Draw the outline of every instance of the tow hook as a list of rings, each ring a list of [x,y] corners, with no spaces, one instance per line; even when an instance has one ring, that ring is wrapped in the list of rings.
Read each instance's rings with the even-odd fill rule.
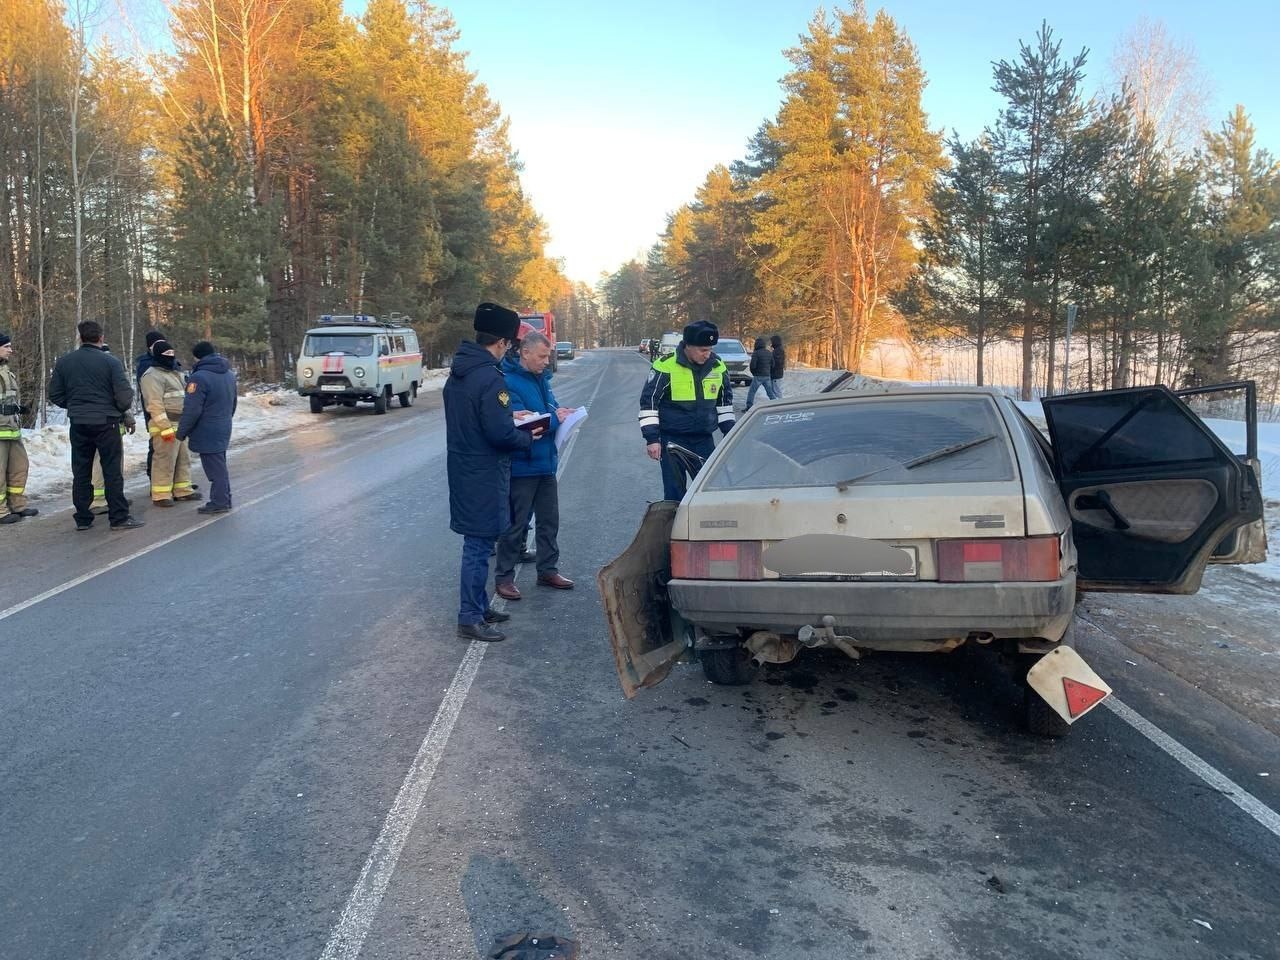
[[[835,621],[833,616],[827,615],[822,618],[822,627],[804,625],[798,632],[798,640],[804,646],[810,648],[829,646],[840,650],[852,659],[858,661],[861,657],[861,652],[857,648],[855,638],[836,634],[834,629]]]

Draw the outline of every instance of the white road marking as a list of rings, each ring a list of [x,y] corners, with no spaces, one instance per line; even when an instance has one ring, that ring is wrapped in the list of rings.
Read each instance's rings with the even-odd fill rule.
[[[387,816],[385,822],[344,909],[321,956],[321,960],[354,960],[359,954],[398,862],[399,857],[422,804],[484,656],[487,644],[474,640],[469,646]]]
[[[1280,815],[1201,758],[1117,698],[1113,696],[1103,701],[1102,705],[1108,709],[1210,786],[1230,800],[1274,835],[1280,838]]]
[[[28,599],[0,611],[0,622],[46,600],[61,594],[123,565],[179,540],[234,514],[292,489],[294,485],[289,485],[272,491],[238,505],[229,513],[213,515],[192,525],[169,537],[151,544],[133,553],[115,560],[97,569],[65,582]],[[358,454],[327,464],[325,470],[349,462],[362,454]],[[398,425],[378,432],[375,437],[400,429]],[[249,483],[250,489],[260,483]],[[304,477],[300,482],[304,482],[311,477]],[[261,482],[267,482],[272,478],[266,478]]]
[[[63,583],[17,604],[11,606],[0,611],[0,620],[4,620],[44,601],[61,594],[99,576],[183,538],[218,521],[231,516],[235,511],[242,510],[285,492],[285,488],[281,488],[248,501],[235,507],[232,512],[213,515],[192,525],[173,535],[162,540],[152,543],[133,553],[115,560],[102,567]]]
[[[344,909],[319,960],[356,960],[380,908],[381,902],[422,804],[488,646],[482,641],[472,641],[447,691],[410,768]],[[576,432],[560,456],[557,478],[563,473],[577,438]],[[605,364],[590,402],[594,402],[604,382]],[[508,604],[501,598],[494,598],[490,606],[502,612]],[[517,577],[524,565],[516,565]]]

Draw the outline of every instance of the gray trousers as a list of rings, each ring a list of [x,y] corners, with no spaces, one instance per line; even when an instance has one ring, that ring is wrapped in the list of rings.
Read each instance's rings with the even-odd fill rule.
[[[558,573],[558,531],[559,519],[557,479],[554,475],[534,477],[512,477],[510,484],[510,499],[512,511],[512,524],[498,540],[495,573],[495,583],[512,582],[516,565],[524,548],[531,514],[536,516],[536,567],[539,575]]]

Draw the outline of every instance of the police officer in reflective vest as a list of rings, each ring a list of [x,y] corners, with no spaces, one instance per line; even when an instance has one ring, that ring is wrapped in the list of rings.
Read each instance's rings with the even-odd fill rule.
[[[677,472],[680,468],[673,463],[667,449],[669,443],[675,443],[706,459],[714,449],[714,432],[718,428],[726,435],[734,423],[732,391],[727,365],[712,351],[719,338],[717,326],[707,321],[697,321],[684,328],[682,341],[672,355],[655,361],[641,394],[639,420],[648,455],[661,463],[665,500],[681,500],[684,486]]]

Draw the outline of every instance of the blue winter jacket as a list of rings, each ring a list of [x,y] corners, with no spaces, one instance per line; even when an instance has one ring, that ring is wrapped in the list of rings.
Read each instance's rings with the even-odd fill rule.
[[[198,453],[219,453],[228,450],[232,427],[232,420],[237,404],[237,379],[227,360],[220,355],[215,354],[199,359],[189,377],[182,415],[177,430],[177,440],[189,439],[189,450]]]
[[[517,477],[555,476],[558,460],[554,437],[559,421],[556,411],[559,405],[551,389],[552,374],[548,368],[541,376],[536,376],[522,366],[517,358],[509,356],[503,360],[502,369],[514,409],[551,414],[551,424],[542,437],[533,442],[529,450],[511,456],[511,475]]]
[[[531,435],[514,427],[513,410],[518,409],[493,354],[472,341],[464,341],[455,354],[443,393],[447,442],[447,464],[452,531],[467,536],[496,538],[510,526],[510,454],[529,450]]]

